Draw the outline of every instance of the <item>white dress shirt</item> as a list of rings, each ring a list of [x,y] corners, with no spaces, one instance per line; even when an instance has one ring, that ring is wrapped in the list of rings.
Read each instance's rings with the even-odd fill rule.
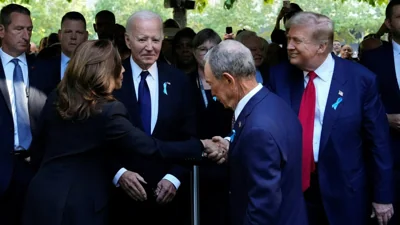
[[[237,106],[234,111],[235,121],[237,120],[240,114],[250,99],[257,93],[262,89],[263,85],[260,83],[248,93],[239,101]],[[231,137],[227,136],[228,137],[224,137],[224,139],[230,142],[231,141]]]
[[[158,115],[159,101],[159,91],[158,72],[157,63],[154,63],[148,70],[149,74],[146,79],[150,91],[151,105],[151,133],[153,133],[155,126],[157,122]],[[132,70],[133,81],[137,100],[138,100],[138,93],[139,85],[141,78],[140,74],[143,70],[134,62],[132,56],[130,58],[130,62]],[[174,185],[177,190],[181,183],[176,177],[170,174],[166,174],[163,178],[169,181]],[[128,170],[124,169],[126,168],[121,168],[114,177],[113,182],[118,187],[118,182],[123,173]]]
[[[14,147],[17,151],[16,147],[19,146],[18,129],[18,124],[16,110],[13,81],[13,77],[15,65],[11,60],[15,58],[11,56],[0,49],[0,53],[2,64],[5,74],[7,87],[10,98],[11,107],[13,119],[14,127]],[[24,82],[23,86],[26,91],[28,86],[29,88],[28,66],[25,53],[24,53],[17,57],[15,57],[19,59],[19,64],[22,70]],[[24,104],[28,104],[28,92],[23,96],[27,97],[23,98]]]
[[[392,40],[393,49],[394,59],[395,70],[397,81],[400,88],[400,44],[399,44]]]
[[[250,99],[261,90],[263,86],[260,83],[248,93],[239,101],[234,113],[235,115],[235,121],[237,120],[240,114]]]
[[[325,110],[329,92],[333,75],[335,62],[330,53],[325,61],[314,71],[318,76],[314,79],[314,84],[316,91],[316,102],[315,115],[313,137],[313,147],[314,161],[318,162],[321,134]],[[304,75],[304,87],[306,87],[308,83],[309,79],[307,71],[303,71]]]
[[[70,60],[70,58],[63,53],[61,53],[61,66],[60,77],[61,79],[59,80],[62,80],[64,76],[66,68]]]

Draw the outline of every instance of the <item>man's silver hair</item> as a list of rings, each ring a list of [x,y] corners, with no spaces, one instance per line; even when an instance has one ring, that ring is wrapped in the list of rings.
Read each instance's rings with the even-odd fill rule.
[[[223,73],[228,73],[233,76],[239,78],[248,78],[256,75],[256,69],[254,61],[250,50],[241,43],[237,41],[233,40],[225,40],[220,43],[207,53],[205,57],[206,63],[208,63],[210,67],[212,72],[218,80],[222,77]]]
[[[235,40],[241,42],[242,44],[244,40],[250,37],[257,37],[257,33],[253,31],[248,31],[247,30],[240,32],[235,38]]]
[[[294,26],[300,26],[309,27],[313,29],[312,35],[313,39],[321,44],[327,44],[327,52],[332,52],[333,48],[334,34],[334,24],[332,20],[326,16],[321,14],[310,12],[299,12],[294,15],[291,19],[286,22],[285,27],[287,31]]]
[[[161,17],[161,16],[154,12],[146,10],[142,10],[134,13],[128,18],[126,25],[126,31],[129,35],[132,31],[132,25],[136,19],[149,20],[155,19],[159,20],[161,25],[161,30],[163,27],[163,21]]]

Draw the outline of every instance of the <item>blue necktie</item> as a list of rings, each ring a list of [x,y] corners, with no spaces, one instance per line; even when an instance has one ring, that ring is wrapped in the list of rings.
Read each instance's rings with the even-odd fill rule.
[[[144,130],[144,132],[148,134],[149,135],[151,135],[151,101],[150,92],[146,79],[150,72],[146,71],[142,71],[140,75],[141,76],[141,80],[139,84],[138,93],[138,102],[140,109],[140,113]]]
[[[17,120],[18,134],[19,144],[16,148],[16,150],[27,150],[30,145],[32,140],[32,136],[30,126],[29,116],[27,104],[24,104],[24,100],[26,94],[26,90],[24,87],[24,82],[22,70],[19,64],[19,60],[15,58],[10,61],[15,65],[13,76],[13,81],[14,93],[16,112]]]

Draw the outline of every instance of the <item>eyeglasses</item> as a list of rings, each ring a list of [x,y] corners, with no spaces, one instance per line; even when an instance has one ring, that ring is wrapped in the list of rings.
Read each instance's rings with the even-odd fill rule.
[[[211,50],[214,46],[210,48],[202,47],[195,48],[199,51],[199,54],[203,55],[207,54],[207,52]]]

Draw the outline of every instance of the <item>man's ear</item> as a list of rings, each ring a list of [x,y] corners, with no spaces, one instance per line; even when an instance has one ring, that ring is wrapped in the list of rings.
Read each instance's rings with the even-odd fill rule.
[[[231,85],[235,85],[236,82],[234,77],[230,74],[226,72],[225,71],[222,75],[221,79],[223,79],[226,84]]]
[[[97,28],[96,24],[93,24],[94,31],[97,33]]]
[[[5,34],[5,29],[6,29],[4,25],[0,24],[0,38],[4,38]]]
[[[128,34],[126,32],[125,35],[125,40],[126,46],[130,49],[131,49],[130,42],[130,38]]]

